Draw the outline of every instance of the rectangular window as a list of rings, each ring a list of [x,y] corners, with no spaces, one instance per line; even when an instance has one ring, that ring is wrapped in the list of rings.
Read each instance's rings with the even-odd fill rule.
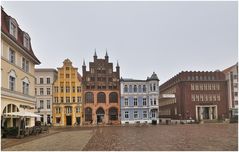
[[[80,88],[78,85],[77,90],[78,93],[81,92],[81,86]]]
[[[125,111],[125,116],[124,114],[125,118],[127,118],[128,120],[129,116],[129,112],[127,111]]]
[[[143,98],[143,106],[146,106],[147,105],[146,98]]]
[[[81,97],[77,97],[77,102],[80,103],[81,101]]]
[[[55,99],[55,103],[58,103],[58,97],[53,98]]]
[[[51,109],[50,100],[47,100],[47,109]]]
[[[40,88],[40,95],[44,95],[44,88]]]
[[[196,95],[196,101],[199,101],[199,95]]]
[[[207,84],[204,84],[204,90],[205,90],[209,89],[207,88]]]
[[[200,97],[200,101],[203,101],[203,95],[201,93]]]
[[[61,98],[61,103],[65,102],[64,101],[64,98],[62,96]]]
[[[128,106],[128,98],[125,98],[125,104],[124,102],[125,106]]]
[[[40,100],[40,109],[43,109],[44,107],[44,101],[42,100]]]
[[[70,77],[69,74],[66,74],[66,78],[69,78]]]
[[[191,95],[192,101],[195,101],[195,95],[193,94]]]
[[[29,94],[29,84],[25,82],[23,82],[23,94]]]
[[[146,87],[147,86],[143,85],[143,92],[146,92]]]
[[[10,22],[10,34],[16,38],[17,38],[17,28],[14,23]]]
[[[56,107],[56,109],[55,109],[57,114],[59,114],[61,111],[60,107]]]
[[[72,90],[72,92],[75,93],[75,87],[73,85]]]
[[[156,111],[154,109],[152,112],[152,116],[151,114],[152,118],[156,118]]]
[[[51,91],[50,88],[47,88],[47,95],[51,95]]]
[[[154,100],[154,105],[157,105],[157,101],[155,97]]]
[[[27,61],[23,56],[22,59],[22,68],[25,72],[29,72],[29,61]]]
[[[72,113],[72,108],[70,107],[66,107],[66,111],[64,111],[68,114]]]
[[[11,49],[9,49],[9,59],[10,63],[16,64],[15,63],[15,51],[14,51]]]
[[[54,87],[55,93],[59,92],[58,91],[58,87]]]
[[[35,88],[35,95],[37,95],[37,88]]]
[[[216,99],[216,95],[213,95],[213,101],[214,101],[218,100]]]
[[[147,111],[143,111],[143,118],[147,118],[148,116],[147,115]]]
[[[237,97],[238,96],[238,92],[234,92],[234,96]]]
[[[72,97],[73,104],[75,101],[75,97]]]
[[[138,118],[138,111],[134,111],[134,119]]]
[[[44,83],[44,79],[42,78],[40,78],[40,84],[43,84]]]
[[[70,97],[66,97],[66,103],[70,103]]]
[[[137,98],[134,98],[134,106],[137,106],[138,105]]]
[[[212,95],[210,93],[209,97],[209,101],[212,101]]]
[[[9,76],[9,89],[12,91],[16,90],[15,89],[15,77]]]
[[[191,84],[191,90],[194,90],[194,84]]]
[[[61,92],[64,92],[64,89],[62,85],[61,88]]]
[[[195,90],[199,90],[199,85],[197,84],[195,84]]]
[[[76,113],[80,113],[80,107],[76,107]]]
[[[68,86],[66,86],[66,93],[69,93],[70,91],[70,87]]]
[[[47,78],[47,84],[50,84],[50,78]]]
[[[29,37],[25,34],[24,35],[24,48],[25,46],[28,50],[30,47]]]
[[[200,90],[203,90],[203,84],[200,84]]]

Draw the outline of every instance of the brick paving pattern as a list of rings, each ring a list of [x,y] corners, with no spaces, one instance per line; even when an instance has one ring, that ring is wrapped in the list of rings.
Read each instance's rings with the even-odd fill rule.
[[[133,151],[137,150],[139,151],[143,150],[148,151],[162,150],[166,151],[170,150],[181,151],[186,150],[190,151],[199,150],[210,150],[208,151],[221,150],[225,151],[228,150],[238,150],[238,129],[237,124],[218,124],[212,123],[210,124],[199,124],[177,125],[167,125],[147,126],[131,127],[133,126],[117,127],[99,128],[83,150],[92,150],[90,151],[99,150],[116,150],[128,150]]]
[[[55,128],[51,131],[56,132],[40,138],[36,137],[34,140],[26,141],[20,144],[1,149],[6,151],[10,150],[12,151],[16,150],[29,151],[27,150],[36,151],[46,150],[50,151],[53,150],[57,151],[92,150],[90,151],[100,150],[104,151],[109,150],[139,150],[137,151],[145,150],[149,151],[160,150],[164,150],[168,151],[173,150],[187,150],[191,151],[198,150],[206,150],[210,151],[219,150],[223,151],[230,150],[234,151],[238,149],[238,124],[209,123],[207,124],[199,124],[177,125],[158,125],[154,126],[150,125],[140,126],[108,126],[104,127],[82,128]],[[22,139],[17,139],[22,141]]]

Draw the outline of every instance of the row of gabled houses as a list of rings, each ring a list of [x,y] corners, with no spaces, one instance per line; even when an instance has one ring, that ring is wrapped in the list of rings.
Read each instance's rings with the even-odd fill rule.
[[[120,67],[118,62],[114,70],[113,63],[109,62],[109,57],[106,51],[105,58],[98,58],[96,51],[93,57],[93,61],[89,63],[88,69],[84,60],[82,67],[82,75],[78,73],[78,68],[74,67],[69,59],[64,60],[62,67],[56,69],[52,68],[35,69],[35,66],[40,64],[32,49],[30,36],[20,28],[16,20],[10,16],[1,8],[1,68],[1,124],[5,127],[13,127],[24,124],[29,127],[34,126],[36,120],[56,126],[95,125],[102,124],[160,123],[197,121],[208,120],[208,121],[228,118],[237,115],[238,95],[238,63],[222,71],[206,72],[182,72],[167,81],[163,84],[159,86],[159,78],[154,72],[144,80],[120,78]]]

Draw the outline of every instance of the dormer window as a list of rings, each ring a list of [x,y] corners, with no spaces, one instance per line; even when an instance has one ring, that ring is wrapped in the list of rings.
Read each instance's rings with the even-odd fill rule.
[[[12,18],[8,21],[10,21],[9,24],[10,24],[9,27],[10,25],[9,32],[9,33],[17,39],[17,22]]]
[[[24,35],[24,42],[23,40],[24,46],[25,47],[29,50],[30,48],[30,39],[28,34],[26,33],[24,33],[23,37]]]

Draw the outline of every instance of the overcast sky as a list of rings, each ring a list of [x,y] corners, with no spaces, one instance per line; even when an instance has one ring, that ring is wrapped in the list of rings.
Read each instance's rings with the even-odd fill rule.
[[[36,2],[10,2],[2,1],[2,5],[4,9],[8,14],[16,19],[21,29],[27,32],[30,36],[33,49],[35,54],[42,63],[36,68],[54,68],[61,67],[64,59],[69,58],[78,69],[79,73],[82,74],[82,63],[84,58],[88,67],[88,63],[93,60],[94,50],[96,47],[98,58],[104,58],[107,47],[110,62],[113,62],[115,67],[118,59],[121,70],[121,77],[126,78],[145,79],[155,71],[158,75],[161,84],[181,71],[198,71],[204,70],[213,71],[219,69],[221,70],[236,63],[238,58],[238,39],[237,2],[208,2],[204,1],[198,2],[137,2]]]

